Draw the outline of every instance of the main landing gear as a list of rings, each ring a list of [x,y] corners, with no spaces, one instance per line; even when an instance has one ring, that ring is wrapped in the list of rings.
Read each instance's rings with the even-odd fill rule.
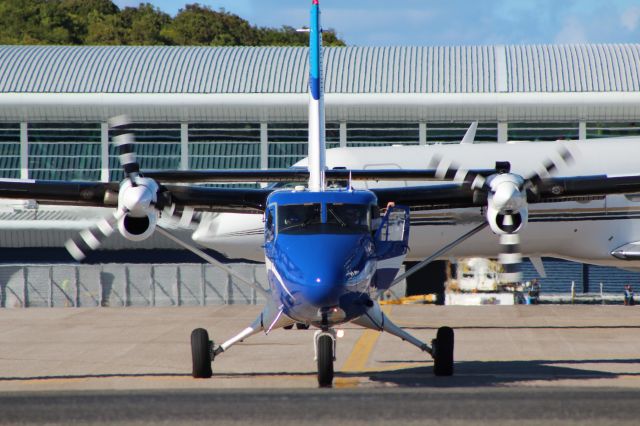
[[[195,378],[210,378],[212,375],[212,369],[211,365],[212,361],[212,356],[213,342],[209,339],[208,332],[202,328],[198,328],[192,331],[191,338],[192,360],[192,376]]]
[[[392,322],[382,311],[377,302],[374,302],[373,306],[367,310],[366,314],[351,322],[363,327],[379,331],[384,331],[396,336],[412,344],[421,350],[430,354],[434,361],[434,374],[437,376],[449,376],[453,375],[454,365],[454,332],[452,328],[448,327],[442,327],[438,329],[436,339],[432,339],[432,345],[430,346],[414,337]]]
[[[436,376],[452,376],[454,371],[454,331],[449,327],[442,327],[438,329],[436,337],[432,341],[430,346],[419,340],[396,325],[383,313],[378,304],[374,302],[364,315],[352,322],[363,327],[392,334],[412,344],[433,357],[434,363],[433,371]],[[219,346],[215,347],[206,330],[199,328],[194,330],[191,335],[192,362],[193,368],[192,374],[194,378],[209,378],[213,375],[211,365],[217,355],[225,351],[233,345],[261,331],[269,332],[273,329],[284,327],[295,322],[280,314],[272,315],[267,307],[253,324]],[[317,365],[317,378],[319,387],[331,387],[334,376],[334,366],[337,336],[335,330],[331,328],[316,331],[314,338],[314,352]],[[266,323],[264,318],[272,320]],[[264,327],[265,323],[271,325]]]
[[[437,338],[432,340],[432,350],[431,354],[434,360],[434,364],[433,371],[436,376],[449,376],[453,375],[454,365],[453,350],[454,352],[454,332],[452,328],[448,327],[440,327],[437,332]]]

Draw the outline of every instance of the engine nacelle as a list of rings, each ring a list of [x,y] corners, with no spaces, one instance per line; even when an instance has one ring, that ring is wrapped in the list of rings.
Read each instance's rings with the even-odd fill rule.
[[[494,233],[499,235],[516,233],[521,231],[528,221],[528,211],[526,208],[513,212],[503,213],[489,205],[486,214],[487,220],[491,229]]]
[[[526,193],[523,189],[524,180],[520,176],[508,173],[493,176],[487,181],[491,189],[487,199],[487,210],[486,212],[487,220],[493,232],[497,234],[511,234],[519,232],[526,224],[528,220],[528,206],[526,198]]]
[[[138,177],[135,181],[135,187],[128,178],[121,184],[118,197],[118,210],[125,213],[118,221],[118,230],[125,238],[131,241],[141,241],[146,239],[154,232],[158,219],[158,213],[155,207],[157,201],[158,185],[153,179]]]
[[[146,239],[152,235],[156,226],[158,217],[157,212],[153,211],[141,216],[135,216],[130,213],[128,213],[119,219],[118,224],[118,229],[122,236],[128,240],[133,241],[141,241]]]

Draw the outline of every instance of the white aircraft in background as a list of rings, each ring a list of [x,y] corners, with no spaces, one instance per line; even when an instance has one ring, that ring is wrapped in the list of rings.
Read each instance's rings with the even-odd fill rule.
[[[425,185],[435,185],[423,206],[411,207],[411,233],[407,260],[419,261],[432,255],[459,237],[487,220],[491,228],[481,231],[437,257],[495,257],[499,251],[498,236],[500,232],[502,211],[508,205],[516,221],[514,234],[522,236],[521,254],[530,257],[540,272],[540,257],[551,257],[598,265],[640,270],[640,226],[634,219],[640,218],[640,195],[626,194],[594,195],[588,191],[599,187],[601,178],[637,174],[640,151],[640,138],[613,138],[606,139],[565,142],[529,142],[437,145],[347,148],[327,150],[327,164],[330,169],[393,170],[411,170],[437,168],[439,175],[455,181],[455,171],[474,169],[494,169],[497,161],[510,170],[492,183],[496,190],[504,185],[504,200],[478,189],[467,194],[460,193],[455,185],[431,182]],[[194,241],[224,253],[230,257],[261,260],[262,216],[231,213],[205,214],[193,236]],[[353,182],[354,187],[374,188],[379,197],[401,204],[408,202],[405,192],[397,191],[399,181]],[[528,189],[526,176],[550,176],[569,176],[559,185],[552,184],[538,190],[539,195],[547,191],[555,195],[553,200],[534,204],[538,195]],[[404,191],[413,186],[426,184],[408,180],[401,182]],[[620,180],[615,193],[635,192],[625,190],[625,180]],[[293,166],[306,168],[306,159]],[[555,164],[548,172],[544,165]]]

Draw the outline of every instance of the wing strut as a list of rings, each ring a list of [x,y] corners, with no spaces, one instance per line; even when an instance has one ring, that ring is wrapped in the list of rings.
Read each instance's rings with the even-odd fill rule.
[[[488,226],[488,222],[485,221],[447,245],[443,247],[419,263],[415,265],[407,271],[399,276],[390,284],[389,288],[393,287],[394,285],[412,275],[420,270],[442,255],[449,251],[453,248],[466,240]]]
[[[167,238],[184,248],[192,252],[212,265],[220,268],[246,285],[252,288],[265,297],[269,298],[269,292],[256,282],[248,279],[244,277],[223,263],[215,259],[196,247],[183,241],[166,230],[157,226],[156,231]]]

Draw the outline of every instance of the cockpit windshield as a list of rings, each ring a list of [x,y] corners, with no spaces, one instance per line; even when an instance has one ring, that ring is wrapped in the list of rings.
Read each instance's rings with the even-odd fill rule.
[[[345,204],[329,203],[326,205],[327,211],[327,225],[331,226],[335,233],[362,233],[369,232],[370,226],[369,206],[356,204]]]
[[[295,205],[284,205],[278,207],[278,232],[285,234],[338,234],[367,233],[370,229],[370,210],[368,205],[333,203],[325,204],[326,212],[322,213],[321,204],[310,203]]]
[[[321,225],[321,204],[311,204],[291,205],[278,206],[278,233],[299,234],[316,233],[319,225]]]

